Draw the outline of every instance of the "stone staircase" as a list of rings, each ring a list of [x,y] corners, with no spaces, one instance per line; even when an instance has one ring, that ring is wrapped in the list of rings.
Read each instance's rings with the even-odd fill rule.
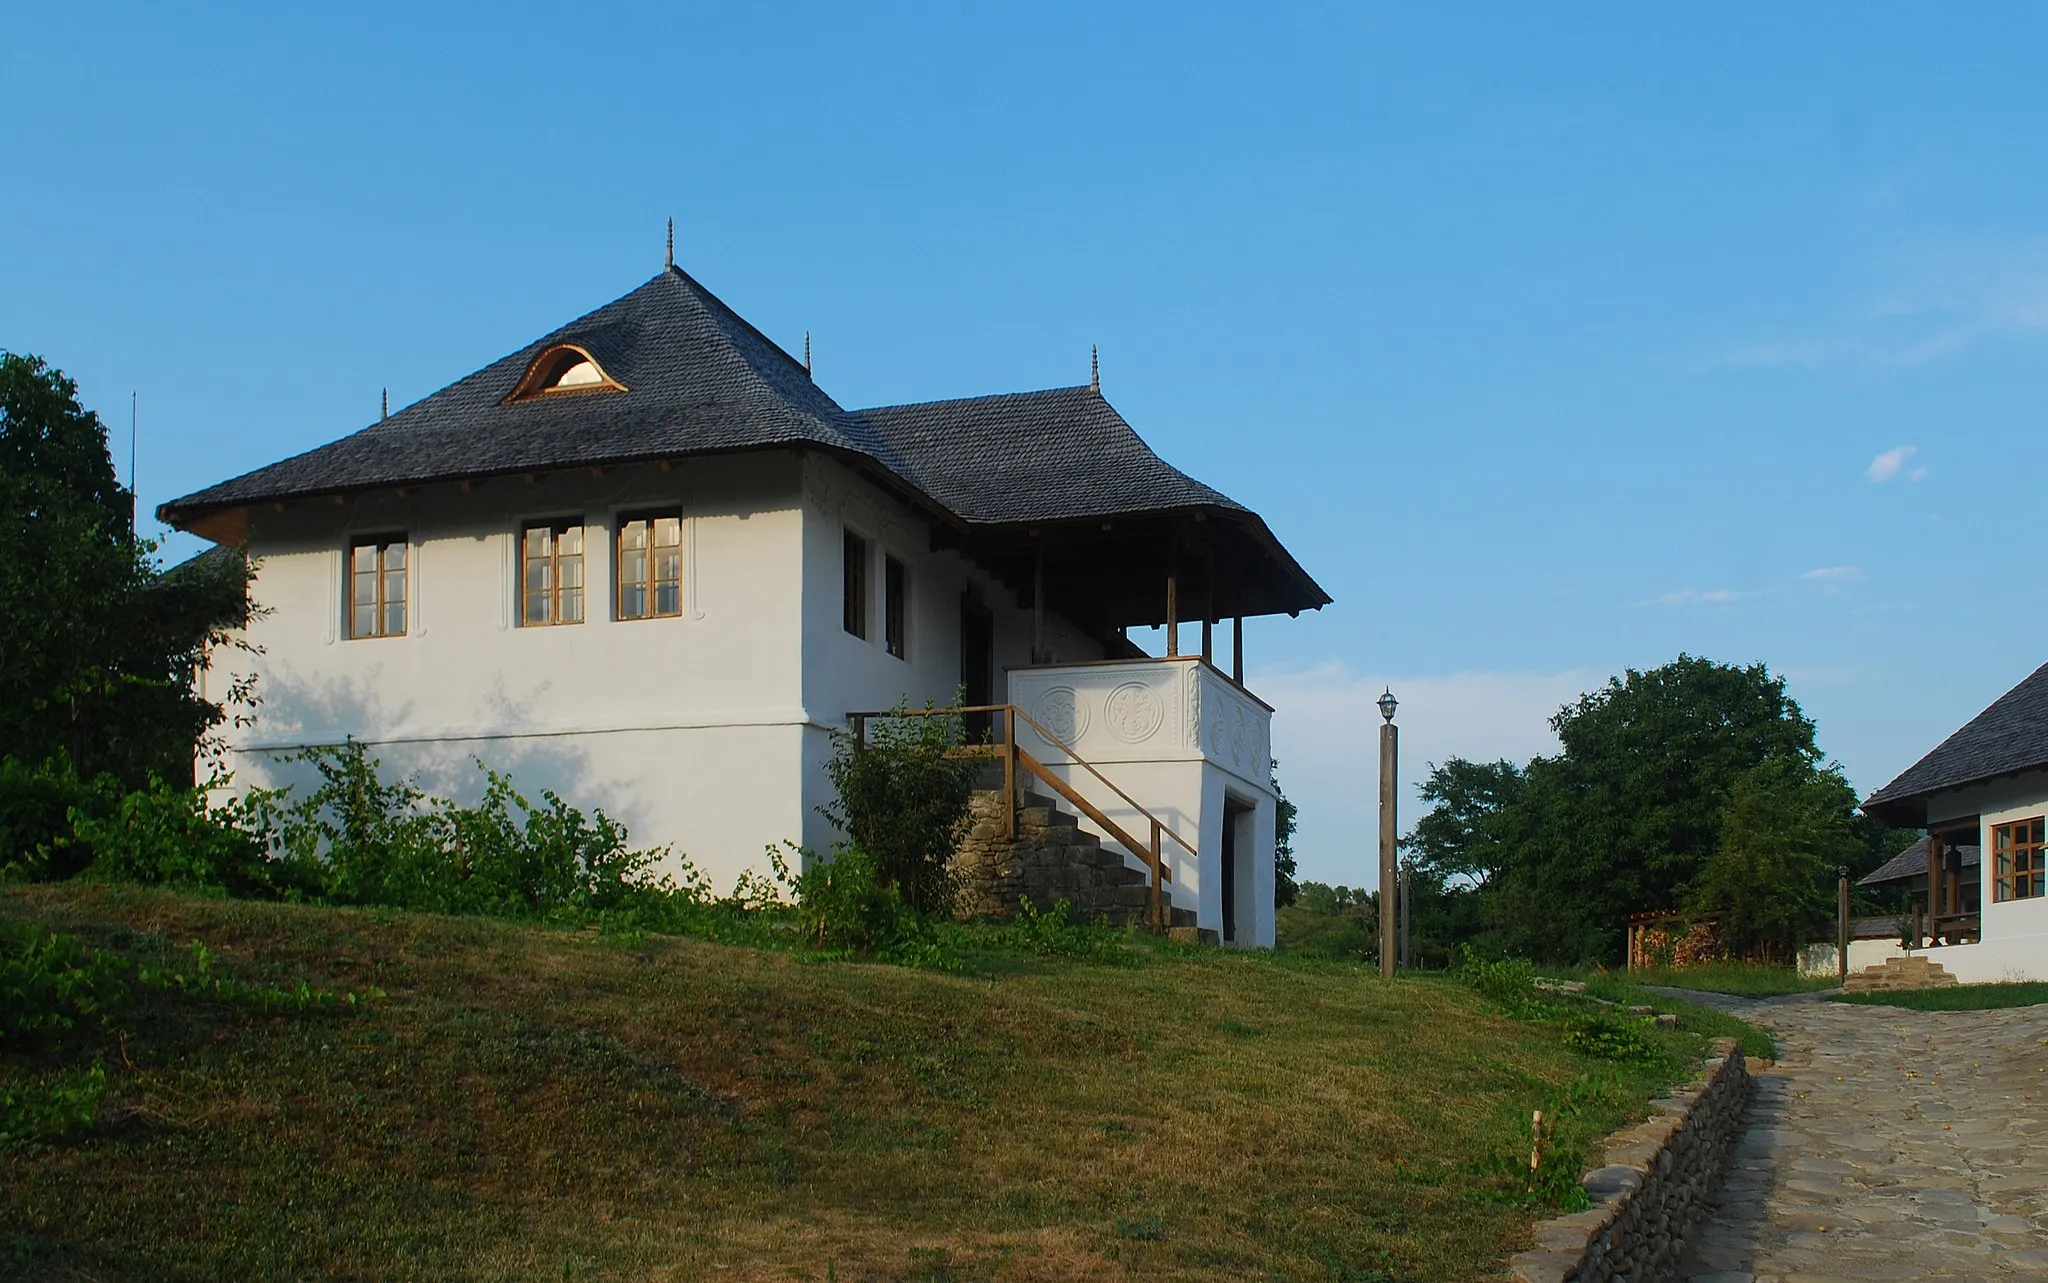
[[[1958,984],[1957,979],[1940,965],[1921,955],[1907,955],[1888,958],[1882,964],[1872,965],[1846,978],[1844,992],[1892,991],[1948,987]]]
[[[1059,808],[1054,798],[1020,787],[1016,837],[1006,839],[1003,812],[1006,797],[1000,785],[977,788],[971,799],[969,830],[951,862],[961,889],[956,911],[963,918],[1007,918],[1015,915],[1025,897],[1042,911],[1065,898],[1078,921],[1089,922],[1103,916],[1114,926],[1149,925],[1151,894],[1149,873],[1129,863],[1122,852],[1104,847],[1102,837],[1081,829],[1079,818]],[[1170,908],[1169,927],[1194,928],[1196,914],[1191,908]],[[1171,904],[1170,887],[1162,887],[1162,900]]]

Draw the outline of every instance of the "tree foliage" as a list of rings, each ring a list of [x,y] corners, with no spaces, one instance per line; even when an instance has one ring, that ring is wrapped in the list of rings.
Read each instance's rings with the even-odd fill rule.
[[[1274,901],[1276,910],[1294,904],[1300,889],[1296,881],[1297,864],[1292,842],[1297,827],[1298,815],[1296,804],[1287,798],[1278,779],[1278,760],[1274,759],[1269,762],[1270,782],[1276,799],[1275,822],[1275,872]]]
[[[200,739],[228,714],[222,705],[199,698],[190,679],[208,649],[246,619],[247,566],[238,555],[215,555],[161,575],[153,562],[154,545],[133,536],[133,496],[118,485],[100,418],[79,404],[75,383],[37,357],[0,352],[0,596],[9,614],[0,632],[0,752],[36,765],[60,757],[83,779],[109,774],[129,788],[144,787],[151,778],[190,780]]]
[[[1454,759],[1432,767],[1422,793],[1431,806],[1407,839],[1416,866],[1446,890],[1477,901],[1486,946],[1558,961],[1613,960],[1625,918],[1643,912],[1735,912],[1741,948],[1777,948],[1811,927],[1805,899],[1788,889],[1825,865],[1822,894],[1832,896],[1832,869],[1839,861],[1860,873],[1872,863],[1878,831],[1856,815],[1853,790],[1821,757],[1813,724],[1765,665],[1725,665],[1684,654],[1657,669],[1628,671],[1561,709],[1551,721],[1562,751],[1521,766]],[[1782,892],[1783,919],[1774,918],[1735,884],[1746,875]],[[1796,836],[1767,840],[1756,826],[1794,819]]]
[[[1836,768],[1815,769],[1805,763],[1772,757],[1736,779],[1723,812],[1719,844],[1689,888],[1686,908],[1696,915],[1715,918],[1721,947],[1735,957],[1788,962],[1801,945],[1835,918],[1837,868],[1849,868],[1866,847],[1856,821],[1854,791]]]
[[[875,719],[864,744],[850,732],[835,732],[835,753],[825,766],[836,796],[819,810],[870,860],[882,884],[896,889],[912,909],[925,915],[950,912],[956,891],[951,864],[968,817],[972,788],[981,760],[950,755],[964,740],[960,718],[948,715],[905,715],[900,705],[895,716]]]

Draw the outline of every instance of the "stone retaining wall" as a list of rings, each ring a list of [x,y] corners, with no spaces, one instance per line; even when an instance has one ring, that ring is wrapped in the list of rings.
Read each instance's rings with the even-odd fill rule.
[[[1654,1104],[1652,1118],[1609,1137],[1603,1166],[1583,1178],[1593,1208],[1546,1222],[1536,1227],[1537,1248],[1512,1258],[1510,1277],[1518,1283],[1649,1283],[1672,1276],[1686,1239],[1704,1218],[1725,1172],[1727,1158],[1741,1130],[1752,1081],[1742,1053],[1733,1039],[1720,1039],[1702,1077]]]

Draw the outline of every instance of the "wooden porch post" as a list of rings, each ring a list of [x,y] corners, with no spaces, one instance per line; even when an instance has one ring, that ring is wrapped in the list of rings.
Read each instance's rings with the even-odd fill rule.
[[[1928,914],[1928,932],[1931,939],[1940,939],[1941,897],[1942,893],[1940,868],[1941,854],[1941,839],[1930,832],[1927,840]]]
[[[1016,783],[1017,753],[1015,705],[1005,705],[1003,710],[1004,726],[1003,764],[1005,805],[1005,840],[1014,841],[1017,835],[1017,796]]]
[[[1244,652],[1242,627],[1244,617],[1240,614],[1233,618],[1233,652],[1232,679],[1242,687],[1244,678]]]
[[[1177,657],[1179,653],[1178,646],[1178,547],[1177,539],[1169,545],[1168,569],[1166,587],[1165,652],[1167,657]]]
[[[1045,589],[1044,544],[1040,540],[1034,547],[1032,602],[1033,606],[1031,652],[1031,661],[1035,664],[1047,662],[1044,643],[1045,619],[1044,599]]]
[[[1205,603],[1201,634],[1201,656],[1204,662],[1213,664],[1212,625],[1216,615],[1215,590],[1215,555],[1212,547],[1206,552]]]

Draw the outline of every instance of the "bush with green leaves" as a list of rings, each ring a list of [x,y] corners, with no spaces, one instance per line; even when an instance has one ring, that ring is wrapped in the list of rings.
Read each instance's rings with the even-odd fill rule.
[[[72,841],[75,816],[102,817],[114,811],[123,790],[112,776],[82,779],[66,757],[58,756],[36,765],[14,756],[0,760],[0,874],[32,881],[64,880],[77,875],[93,860],[92,849]]]
[[[961,718],[950,714],[909,715],[900,703],[894,716],[872,719],[866,740],[852,732],[834,732],[834,753],[826,768],[837,797],[819,810],[865,855],[874,874],[921,914],[945,914],[952,908],[956,887],[950,864],[967,822],[973,784],[982,759],[954,755],[966,741]]]
[[[1455,974],[1461,982],[1488,998],[1514,1009],[1534,999],[1536,974],[1533,964],[1527,959],[1518,957],[1484,958],[1468,944],[1461,947],[1461,960]]]
[[[827,951],[887,956],[920,949],[931,942],[932,929],[881,871],[875,859],[860,847],[840,844],[829,859],[821,859],[809,852],[791,848],[801,861],[800,871],[791,873],[783,851],[772,847],[767,851],[776,879],[793,892],[802,936],[810,947]]]
[[[127,989],[118,966],[109,956],[37,926],[0,925],[0,1050],[19,1051],[37,1048],[105,1018],[108,1011],[126,997]]]
[[[362,743],[350,739],[340,746],[310,750],[296,757],[314,768],[321,782],[301,797],[282,791],[252,798],[251,813],[277,856],[321,898],[336,903],[515,918],[544,918],[561,912],[638,914],[659,920],[674,901],[703,899],[704,886],[687,872],[685,885],[655,871],[666,849],[631,850],[625,828],[597,809],[587,814],[546,790],[537,806],[514,787],[509,777],[477,763],[486,780],[483,799],[469,807],[427,794],[409,779],[386,780]]]

